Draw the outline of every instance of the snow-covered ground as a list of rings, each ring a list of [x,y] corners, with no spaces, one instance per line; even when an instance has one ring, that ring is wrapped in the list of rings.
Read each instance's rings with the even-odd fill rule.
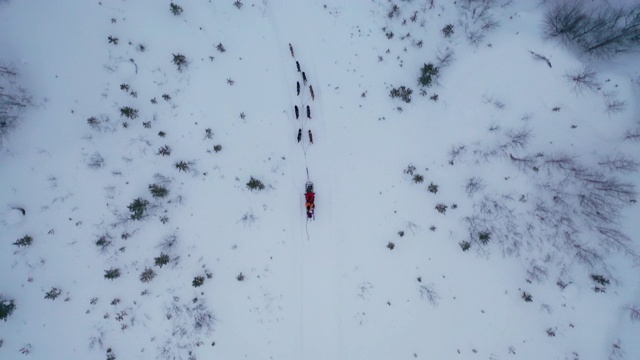
[[[640,142],[625,139],[625,134],[640,130],[640,70],[637,53],[600,61],[578,55],[563,45],[543,39],[539,28],[548,5],[532,1],[235,1],[180,1],[181,14],[171,14],[170,2],[147,0],[0,1],[0,61],[19,72],[19,85],[32,95],[32,105],[22,113],[22,122],[0,147],[0,298],[14,301],[16,308],[0,325],[0,359],[639,359],[640,318],[639,217],[634,190],[611,201],[612,222],[605,228],[577,204],[602,197],[600,180],[627,190],[640,185],[636,171]],[[596,72],[597,89],[577,91],[566,75],[588,66]],[[316,221],[306,221],[303,192],[307,180],[313,181],[316,194]],[[441,67],[433,87],[418,86],[421,66],[430,62]],[[399,85],[414,89],[410,103],[388,96]],[[129,208],[136,198],[148,202],[139,220]],[[169,190],[166,197],[152,197],[151,184]],[[251,191],[246,185],[254,177],[265,186]],[[603,233],[614,235],[606,247],[598,240]],[[481,29],[488,19],[498,24],[491,32]],[[118,269],[121,276],[107,280],[105,271]],[[187,62],[180,70],[174,62],[182,54]],[[26,236],[33,238],[30,246],[15,245]],[[161,254],[169,255],[168,263],[159,267]],[[141,282],[147,268],[156,275]],[[309,81],[304,85],[296,60]],[[126,106],[138,112],[128,119]],[[449,37],[441,29],[453,24]],[[449,52],[450,64],[440,61]]]

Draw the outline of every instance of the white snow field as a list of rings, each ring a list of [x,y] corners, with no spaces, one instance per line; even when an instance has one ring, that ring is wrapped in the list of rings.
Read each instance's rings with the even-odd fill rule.
[[[542,35],[542,24],[554,1],[445,0],[259,0],[101,0],[0,0],[0,70],[5,69],[0,95],[7,99],[21,87],[30,97],[15,126],[0,139],[0,290],[0,359],[572,359],[640,359],[640,211],[636,202],[640,145],[640,58],[637,52],[596,57]],[[316,194],[315,220],[306,220],[304,194],[306,181],[313,181]],[[429,62],[439,68],[430,86],[419,85],[422,67]],[[412,89],[410,103],[390,95],[401,86]],[[638,1],[611,2],[600,1],[588,6],[638,6]],[[588,68],[589,85],[570,78]]]

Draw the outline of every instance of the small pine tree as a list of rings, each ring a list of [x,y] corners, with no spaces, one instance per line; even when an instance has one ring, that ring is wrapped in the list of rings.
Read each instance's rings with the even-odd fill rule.
[[[222,145],[218,144],[214,146],[213,149],[216,153],[221,151],[222,149]]]
[[[26,235],[16,241],[12,244],[20,247],[24,247],[29,246],[32,244],[33,240],[32,236]]]
[[[172,2],[170,4],[170,10],[173,15],[178,16],[182,14],[183,10],[184,9],[180,6]]]
[[[487,244],[491,238],[490,233],[486,231],[483,231],[479,233],[479,239],[482,244]]]
[[[459,244],[462,250],[465,251],[469,250],[471,246],[471,243],[468,241],[463,241],[459,243]]]
[[[595,282],[603,286],[606,286],[610,284],[610,281],[602,275],[592,274],[591,275],[591,279]]]
[[[432,85],[434,78],[438,77],[439,69],[433,63],[424,64],[424,65],[421,69],[421,75],[419,78],[419,84],[424,87],[429,87]]]
[[[140,275],[140,277],[139,277],[141,282],[147,283],[154,279],[156,275],[155,271],[152,269],[147,267]]]
[[[148,186],[151,193],[154,198],[162,198],[166,197],[169,193],[169,190],[165,187],[161,185],[156,184],[152,184]]]
[[[158,151],[158,155],[166,156],[170,156],[171,152],[171,148],[167,145],[163,145],[165,146],[160,147]],[[161,132],[158,134],[162,137],[164,136],[160,134],[164,134],[165,133]]]
[[[413,182],[417,184],[420,183],[421,183],[425,180],[424,179],[423,175],[419,174],[415,174],[413,177]]]
[[[436,205],[435,208],[439,213],[445,214],[448,207],[447,205],[440,203]]]
[[[188,65],[188,62],[185,56],[181,54],[172,54],[173,58],[172,62],[176,65],[178,71],[182,72]]]
[[[140,198],[136,198],[128,207],[128,208],[132,214],[131,215],[131,219],[135,220],[139,220],[142,219],[149,203],[147,200]]]
[[[189,170],[189,165],[187,162],[183,161],[178,161],[180,162],[176,162],[174,166],[180,171],[184,171],[185,172]]]
[[[523,292],[522,296],[522,300],[523,298],[525,302],[530,302],[534,301],[532,299],[532,295],[526,292]]]
[[[450,24],[448,24],[444,26],[442,30],[443,35],[447,38],[454,34],[454,25]]]
[[[194,287],[198,287],[202,285],[203,285],[205,278],[202,276],[195,276],[192,282],[192,286]]]
[[[438,189],[438,185],[434,184],[435,183],[430,183],[430,185],[428,187],[428,191],[435,194],[436,192],[437,194]]]
[[[107,354],[106,360],[116,360],[116,357],[112,349],[110,348],[108,348],[106,352]]]
[[[52,288],[52,289],[46,293],[44,298],[47,299],[54,300],[61,294],[61,290],[57,288],[53,287]]]
[[[112,280],[117,278],[120,277],[121,273],[119,268],[112,268],[108,270],[105,270],[104,278]]]
[[[158,256],[159,257],[154,258],[154,261],[155,265],[161,268],[163,266],[169,263],[170,259],[169,255],[162,253]]]
[[[223,44],[221,43],[219,43],[216,47],[217,50],[222,53],[226,52],[226,50]]]
[[[7,318],[12,314],[16,307],[14,300],[8,300],[1,297],[0,298],[0,320],[8,321],[7,320]]]
[[[390,97],[393,98],[397,98],[397,97],[401,98],[404,102],[409,103],[411,102],[411,96],[413,92],[413,90],[404,86],[401,86],[397,88],[393,88],[390,92]]]
[[[104,235],[100,237],[96,240],[95,244],[99,247],[103,249],[104,249],[110,245],[111,245],[111,241],[110,241],[108,236],[106,235]]]
[[[125,106],[120,108],[121,116],[123,116],[130,119],[136,119],[138,116],[138,110],[130,107],[129,106]]]
[[[262,190],[266,187],[265,186],[260,180],[256,179],[252,176],[251,177],[249,181],[246,185],[250,190]]]

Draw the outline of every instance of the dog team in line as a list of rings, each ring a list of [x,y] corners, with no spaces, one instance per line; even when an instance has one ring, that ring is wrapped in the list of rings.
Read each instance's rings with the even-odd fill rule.
[[[301,73],[303,86],[307,86],[308,80],[305,72],[301,70],[300,62],[296,60],[296,67],[298,72]],[[313,87],[310,83],[308,86],[309,91],[312,101],[316,100],[315,99],[315,95]],[[300,81],[296,81],[296,96],[300,96],[301,92],[301,85]],[[298,106],[294,104],[294,109],[296,120],[299,120],[300,116],[300,110]],[[311,109],[309,105],[306,105],[306,113],[307,119],[312,119],[311,114]],[[302,139],[303,133],[300,127],[297,136],[297,140],[299,143]],[[310,129],[307,131],[308,135],[310,144],[313,144],[313,136]],[[289,48],[291,55],[295,61],[295,54],[292,46],[289,42]]]
[[[307,182],[305,186],[305,206],[307,219],[315,219],[315,194],[313,184],[309,179],[309,172],[307,167]],[[307,86],[307,80],[306,73],[301,70],[300,64],[296,59],[292,45],[289,42],[289,49],[294,60],[296,60],[296,67],[298,72],[301,73],[303,86]],[[300,110],[297,105],[294,105],[296,120],[301,122],[302,125],[307,121],[300,121]],[[300,81],[296,81],[296,96],[301,96],[301,86]],[[303,133],[302,127],[300,127],[297,134],[297,142],[299,143],[302,141]],[[312,85],[308,85],[310,95],[313,102],[315,99],[315,94]],[[306,105],[306,113],[307,119],[311,120],[311,110],[309,105]],[[310,129],[307,131],[310,144],[313,144],[313,135]],[[304,107],[305,99],[301,97],[301,103]]]

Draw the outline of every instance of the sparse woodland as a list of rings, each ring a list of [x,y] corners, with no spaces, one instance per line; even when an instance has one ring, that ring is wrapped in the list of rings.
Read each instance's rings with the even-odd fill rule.
[[[505,0],[328,2],[250,1],[204,2],[86,2],[70,3],[0,1],[0,31],[8,36],[0,45],[0,229],[0,359],[96,358],[101,359],[340,359],[635,359],[640,352],[640,311],[638,173],[640,162],[640,6],[632,2],[522,2]],[[312,179],[315,193],[313,221],[305,211],[305,187]]]

